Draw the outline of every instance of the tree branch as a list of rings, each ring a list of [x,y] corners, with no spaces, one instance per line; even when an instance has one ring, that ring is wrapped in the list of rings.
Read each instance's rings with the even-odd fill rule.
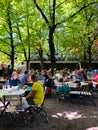
[[[0,50],[0,52],[4,53],[5,54],[10,57],[12,56],[8,53],[2,50]]]
[[[54,26],[55,22],[55,12],[56,0],[53,0],[53,8],[52,19],[52,23]]]
[[[92,2],[88,4],[83,6],[84,7],[82,7],[75,13],[68,18],[68,19],[72,18],[79,13],[84,9],[91,5],[92,4],[98,3],[96,2]]]
[[[39,11],[43,17],[48,26],[49,26],[49,22],[47,18],[42,10],[37,3],[36,0],[33,0],[34,3],[36,7]]]
[[[3,42],[4,42],[4,44],[10,45],[9,42],[8,42],[5,40],[1,38],[0,37],[0,41]]]
[[[55,7],[57,8],[65,2],[68,0],[65,0],[63,1],[58,5]]]
[[[96,2],[93,2],[89,3],[89,4],[82,7],[75,13],[68,18],[68,21],[71,17],[72,18],[82,11],[82,10],[86,8],[92,4],[98,3]],[[57,26],[65,22],[65,19],[63,20],[62,21],[57,23],[56,26]]]
[[[19,34],[19,38],[22,44],[25,57],[26,61],[27,59],[26,50],[25,49],[22,38],[19,26],[18,22],[16,22],[18,33]]]

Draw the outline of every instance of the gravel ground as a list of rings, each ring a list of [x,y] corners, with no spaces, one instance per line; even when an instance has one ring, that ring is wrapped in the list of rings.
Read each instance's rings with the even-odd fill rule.
[[[37,116],[35,117],[33,121],[28,124],[27,126],[23,126],[19,127],[9,125],[5,125],[1,126],[0,124],[0,130],[89,130],[88,128],[94,127],[96,128],[89,129],[92,130],[98,130],[97,126],[98,128],[98,97],[96,93],[94,100],[96,104],[96,107],[91,101],[87,100],[89,101],[80,102],[82,101],[81,99],[79,100],[73,99],[71,102],[67,100],[63,101],[57,101],[55,96],[53,94],[52,97],[46,97],[44,107],[45,105],[45,109],[48,115],[49,120],[48,123],[44,122],[44,119]]]

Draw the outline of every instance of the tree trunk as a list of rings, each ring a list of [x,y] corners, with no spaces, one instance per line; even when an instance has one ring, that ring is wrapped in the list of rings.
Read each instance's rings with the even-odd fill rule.
[[[91,67],[92,58],[91,45],[89,45],[88,48],[88,53],[89,63],[89,67]]]
[[[24,50],[24,54],[26,61],[26,67],[27,71],[29,68],[30,56],[30,45],[28,48],[28,59],[27,57],[25,48]]]
[[[29,60],[30,62],[29,58],[26,62],[26,68],[28,71],[29,67]]]
[[[53,34],[55,29],[52,27],[50,28],[49,29],[49,45],[50,53],[51,67],[51,71],[52,77],[54,74],[55,62],[56,62],[55,59],[55,48],[53,38]]]
[[[86,50],[84,48],[84,52],[83,63],[83,68],[85,68],[87,64],[87,59]]]
[[[43,50],[41,49],[38,50],[40,61],[41,70],[45,69],[44,68],[43,59]]]
[[[10,40],[10,51],[11,49],[10,55],[11,53],[10,57],[11,59],[10,58],[11,62],[12,70],[14,69],[14,57],[15,53],[14,50],[14,46],[13,35],[12,24],[10,14],[10,7],[8,5],[7,14],[7,18],[9,30]]]

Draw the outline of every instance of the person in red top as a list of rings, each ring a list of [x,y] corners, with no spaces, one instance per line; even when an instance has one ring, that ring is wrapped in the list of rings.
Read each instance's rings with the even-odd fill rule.
[[[98,89],[98,70],[96,70],[98,69],[94,70],[94,74],[93,75],[92,80]]]
[[[94,73],[92,79],[94,82],[98,82],[98,70],[94,70]]]

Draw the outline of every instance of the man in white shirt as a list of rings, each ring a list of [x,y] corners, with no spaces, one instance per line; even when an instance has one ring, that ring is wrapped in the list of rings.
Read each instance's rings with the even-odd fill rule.
[[[25,67],[24,62],[20,62],[22,63],[18,66],[18,70],[21,70],[21,73],[24,73],[26,70],[26,65]]]

